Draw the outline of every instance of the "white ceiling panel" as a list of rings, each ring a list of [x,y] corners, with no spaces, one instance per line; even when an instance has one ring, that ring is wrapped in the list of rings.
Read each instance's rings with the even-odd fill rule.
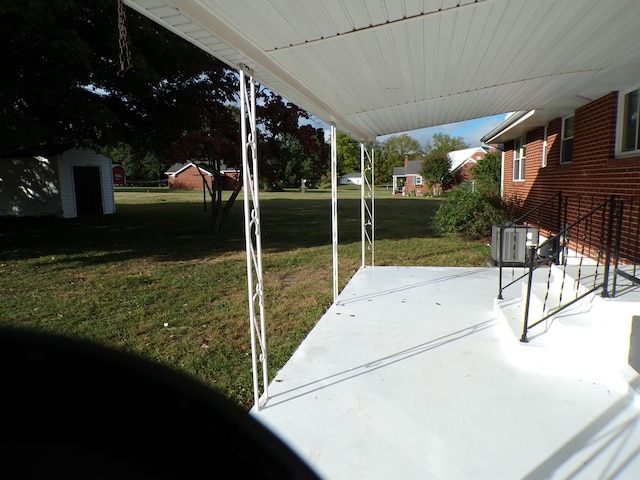
[[[124,0],[130,6],[235,68],[250,67],[256,80],[357,140],[370,140],[378,136],[518,110],[556,111],[559,107],[574,108],[597,97],[640,82],[640,2],[632,0],[314,0]]]

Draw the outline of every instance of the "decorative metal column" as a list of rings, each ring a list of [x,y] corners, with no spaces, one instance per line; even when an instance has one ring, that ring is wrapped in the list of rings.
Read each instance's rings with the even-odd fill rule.
[[[337,150],[336,127],[332,123],[330,132],[331,138],[331,182],[332,186],[331,193],[332,235],[333,257],[333,303],[337,305],[338,293],[338,253],[337,249],[338,245],[338,230],[337,207]]]
[[[268,393],[267,350],[264,305],[261,233],[258,187],[257,144],[255,104],[255,83],[250,69],[245,67],[247,74],[243,68],[240,72],[241,122],[243,181],[244,199],[244,213],[247,267],[247,279],[252,357],[254,400],[255,408],[259,411],[261,403],[259,374],[262,370],[262,384],[263,390],[262,405],[268,400]]]
[[[367,266],[367,258],[370,254],[370,266],[374,267],[374,217],[375,219],[374,210],[375,206],[374,195],[374,151],[372,147],[370,154],[366,149],[364,143],[361,143],[361,173],[362,177],[361,192],[361,205],[362,259],[362,267]]]

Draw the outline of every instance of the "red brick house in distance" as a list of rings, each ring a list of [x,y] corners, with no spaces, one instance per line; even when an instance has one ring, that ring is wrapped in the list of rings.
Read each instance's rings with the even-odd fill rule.
[[[408,156],[404,156],[404,167],[395,167],[392,174],[393,194],[403,196],[407,195],[412,196],[422,196],[427,194],[429,186],[427,185],[422,176],[422,171],[424,159],[416,160],[409,160]],[[487,154],[487,149],[480,147],[474,147],[450,152],[447,154],[451,165],[450,170],[456,184],[472,180],[470,170],[477,162],[481,158]]]
[[[197,164],[191,162],[187,163],[174,163],[165,173],[168,177],[168,184],[170,189],[197,190],[205,190],[204,181],[211,189],[212,185],[212,179],[215,174],[214,169],[210,166],[206,164]],[[238,169],[228,167],[223,164],[221,168],[222,182],[222,190],[233,190],[237,178],[240,173]]]

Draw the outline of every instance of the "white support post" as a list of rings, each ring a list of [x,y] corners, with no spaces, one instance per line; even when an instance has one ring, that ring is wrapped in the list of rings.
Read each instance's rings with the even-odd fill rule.
[[[257,146],[255,103],[255,85],[250,69],[247,68],[248,76],[242,68],[239,72],[240,76],[242,157],[244,202],[244,214],[247,268],[247,278],[252,356],[254,399],[255,408],[259,410],[261,405],[259,374],[262,370],[262,385],[263,389],[262,404],[268,400],[268,393],[267,350],[264,305],[261,234],[258,185]]]
[[[337,149],[336,128],[333,123],[331,126],[331,184],[332,186],[331,193],[332,235],[333,263],[333,303],[337,305],[338,295],[338,229],[337,206]]]
[[[370,153],[366,150],[364,143],[361,143],[361,175],[362,179],[361,190],[361,223],[362,267],[367,266],[367,251],[370,255],[370,266],[374,267],[374,235],[375,231],[374,224],[374,210],[375,206],[374,195],[374,152],[373,147]]]

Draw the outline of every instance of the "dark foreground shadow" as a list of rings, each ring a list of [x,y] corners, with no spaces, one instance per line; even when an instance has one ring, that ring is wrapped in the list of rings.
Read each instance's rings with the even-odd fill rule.
[[[85,479],[138,479],[216,478],[230,473],[234,478],[307,479],[318,478],[310,468],[273,434],[229,400],[195,380],[167,368],[116,350],[77,340],[19,330],[0,329],[0,364],[2,368],[2,393],[0,403],[4,416],[0,432],[3,448],[3,469],[18,477],[29,479],[62,478]]]

